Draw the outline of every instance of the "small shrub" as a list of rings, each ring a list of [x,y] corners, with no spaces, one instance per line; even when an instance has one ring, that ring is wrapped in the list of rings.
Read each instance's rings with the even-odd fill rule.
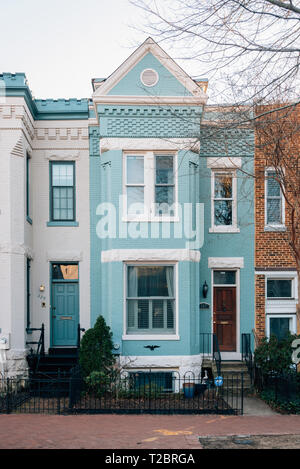
[[[256,349],[254,354],[256,366],[260,369],[263,374],[266,374],[271,372],[280,373],[288,373],[294,370],[294,366],[292,360],[292,356],[293,350],[291,346],[294,339],[298,338],[298,336],[289,334],[286,338],[280,341],[274,336],[271,336],[270,339],[264,338],[261,343]]]
[[[101,316],[99,316],[93,328],[87,330],[82,339],[80,344],[79,357],[79,361],[81,368],[83,377],[86,378],[94,372],[99,372],[98,378],[111,374],[115,363],[115,359],[112,352],[113,348],[112,335],[110,328],[106,324],[105,319]],[[95,374],[90,377],[90,383],[97,378]]]

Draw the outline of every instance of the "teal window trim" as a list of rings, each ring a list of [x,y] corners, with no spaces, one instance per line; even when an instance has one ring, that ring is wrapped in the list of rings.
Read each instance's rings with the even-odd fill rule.
[[[67,222],[69,221],[50,221],[52,222],[47,222],[47,226],[50,227],[75,227],[79,226],[79,222],[73,221]]]
[[[75,169],[76,169],[74,161],[50,161],[49,176],[49,197],[50,201],[49,206],[49,221],[46,226],[76,226],[80,225],[76,221],[76,176]],[[53,177],[53,167],[56,165],[72,165],[73,169],[73,186],[67,186],[72,187],[73,191],[73,215],[72,219],[62,219],[56,220],[53,216],[53,188],[56,187],[52,185]],[[64,186],[59,186],[62,187]]]

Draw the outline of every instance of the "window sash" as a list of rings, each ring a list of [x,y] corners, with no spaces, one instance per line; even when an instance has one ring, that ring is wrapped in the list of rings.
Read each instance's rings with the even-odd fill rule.
[[[266,295],[269,300],[278,299],[292,299],[293,297],[293,280],[291,279],[284,279],[272,278],[268,278],[266,284],[267,282],[266,289]],[[271,291],[270,282],[289,282],[290,288],[290,294],[288,297],[287,295],[283,296],[269,296]],[[277,290],[278,288],[275,283],[273,286],[273,292],[277,293],[276,292],[276,288]]]
[[[150,334],[174,334],[176,329],[176,317],[175,313],[176,309],[175,276],[175,265],[158,264],[154,266],[146,265],[127,265],[126,270],[127,274],[126,279],[126,327],[127,333]],[[161,280],[167,284],[160,284],[160,276],[156,277],[151,286],[151,278],[147,280],[147,272],[139,278],[138,271],[133,269],[143,268],[147,270],[147,267],[152,268],[165,267],[173,270],[165,272],[166,278]],[[168,295],[160,296],[139,295],[138,292],[144,293],[143,288],[150,293],[157,291],[163,293],[166,287]],[[146,274],[146,283],[144,278]]]
[[[146,151],[140,154],[131,152],[124,152],[123,177],[123,192],[125,196],[123,208],[127,219],[138,219],[153,220],[153,215],[158,218],[175,218],[177,211],[174,207],[176,203],[177,193],[176,194],[177,186],[175,172],[176,157],[175,153],[158,153],[154,151]],[[134,157],[144,159],[144,182],[134,182],[133,178],[128,176],[128,159]],[[157,170],[156,165],[157,159],[163,157],[172,159],[172,168],[170,167],[171,174],[163,175],[157,180]],[[136,201],[136,208],[132,203],[132,210],[130,210],[129,199],[129,188],[144,189],[144,196]],[[158,193],[166,201],[158,202]],[[165,178],[166,182],[161,182]],[[141,180],[139,177],[136,181]]]
[[[75,162],[50,162],[50,217],[51,221],[58,222],[68,222],[75,221]],[[63,185],[53,183],[54,177],[54,167],[58,167],[60,166],[72,166],[72,183]],[[68,175],[66,179],[69,179]]]
[[[272,175],[276,176],[275,172],[269,169],[266,173],[266,183],[265,187],[266,193],[266,225],[283,225],[283,209],[282,192],[279,183],[276,181],[279,187],[279,195],[269,195],[269,181],[273,181],[273,177]],[[269,200],[270,202],[273,200],[279,202],[278,207],[278,211],[274,213],[274,204],[270,205]]]
[[[228,227],[232,227],[236,226],[236,191],[235,174],[231,171],[225,172],[215,171],[213,172],[212,199],[212,226],[217,228]],[[216,186],[218,178],[223,178],[230,180],[230,197],[221,196],[217,192],[217,186]],[[225,209],[225,213],[223,217],[221,213],[224,209]]]

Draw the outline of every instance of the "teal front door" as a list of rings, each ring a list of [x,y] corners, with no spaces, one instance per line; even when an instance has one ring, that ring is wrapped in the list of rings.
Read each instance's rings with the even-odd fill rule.
[[[77,346],[77,331],[79,319],[78,283],[68,282],[52,283],[52,346]]]

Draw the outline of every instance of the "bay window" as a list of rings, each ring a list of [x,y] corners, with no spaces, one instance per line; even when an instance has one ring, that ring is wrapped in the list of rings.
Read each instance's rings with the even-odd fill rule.
[[[127,334],[174,334],[176,317],[175,312],[175,302],[176,298],[175,289],[175,265],[127,265],[126,310]]]

